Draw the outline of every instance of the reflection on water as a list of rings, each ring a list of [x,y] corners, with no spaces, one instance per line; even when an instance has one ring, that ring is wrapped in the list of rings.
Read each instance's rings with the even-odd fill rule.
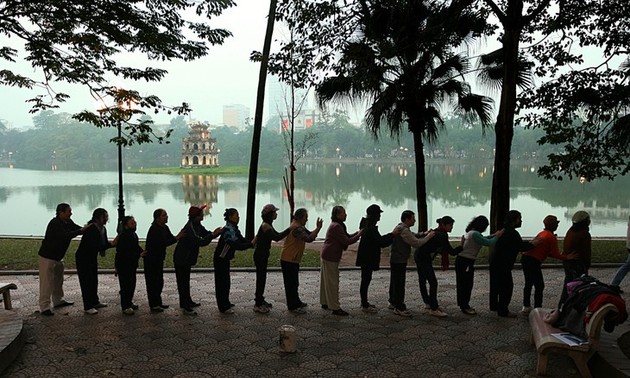
[[[296,172],[296,206],[309,208],[311,223],[318,216],[329,222],[331,208],[339,203],[347,208],[349,230],[355,230],[366,207],[377,202],[384,208],[380,229],[385,232],[398,223],[400,214],[405,209],[416,210],[415,191],[415,170],[413,164],[364,163],[358,164],[337,162],[332,164],[314,163],[301,164]],[[83,223],[88,220],[94,207],[104,207],[114,214],[117,204],[117,172],[88,172],[53,170],[42,171],[0,168],[0,234],[42,235],[57,203],[66,202],[71,203],[76,223]],[[510,195],[512,206],[523,213],[522,235],[535,235],[542,227],[542,220],[546,214],[557,214],[561,222],[558,233],[563,236],[574,212],[582,208],[591,213],[593,220],[592,233],[597,236],[624,236],[630,211],[630,200],[627,194],[629,178],[621,178],[615,181],[569,182],[545,181],[535,174],[537,167],[527,164],[513,165]],[[147,175],[126,173],[124,192],[127,213],[135,216],[139,224],[139,234],[143,236],[150,223],[153,210],[161,206],[169,211],[171,228],[178,229],[186,222],[187,209],[190,205],[208,204],[206,228],[213,228],[223,224],[222,211],[229,206],[239,209],[244,218],[247,195],[247,176],[207,176],[188,173],[183,175]],[[492,166],[480,164],[431,164],[426,166],[426,176],[429,218],[433,220],[447,214],[457,219],[453,236],[463,233],[466,223],[474,216],[489,213],[489,196],[492,179]],[[280,209],[277,224],[289,225],[289,210],[280,170],[276,173],[259,175],[256,197],[257,210],[267,203],[275,203]]]
[[[207,206],[204,210],[205,214],[210,214],[214,204],[218,202],[218,196],[219,188],[217,176],[211,176],[187,174],[181,176],[182,186],[184,196],[184,200],[187,204],[196,205],[206,204]]]

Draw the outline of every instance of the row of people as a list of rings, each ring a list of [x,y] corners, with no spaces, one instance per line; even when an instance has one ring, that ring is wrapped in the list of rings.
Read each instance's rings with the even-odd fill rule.
[[[220,236],[213,257],[216,302],[221,313],[234,313],[230,299],[230,262],[237,251],[255,247],[256,281],[254,311],[267,314],[272,306],[264,297],[271,242],[284,239],[280,260],[288,310],[297,314],[305,313],[305,303],[299,298],[299,267],[306,243],[315,241],[324,222],[318,217],[314,231],[307,230],[308,213],[305,208],[296,210],[290,226],[280,233],[274,229],[273,222],[277,217],[278,208],[271,204],[264,206],[261,213],[263,221],[253,241],[246,240],[238,230],[239,216],[237,209],[225,209],[225,226],[209,231],[202,226],[203,207],[191,206],[188,212],[188,222],[177,235],[173,235],[167,225],[168,215],[164,209],[156,209],[146,240],[146,251],[139,245],[134,217],[125,217],[122,221],[122,231],[112,242],[108,240],[105,225],[108,220],[107,210],[96,209],[90,222],[82,228],[70,220],[71,207],[61,203],[57,208],[57,215],[49,224],[40,251],[40,312],[45,315],[54,315],[52,308],[73,304],[63,297],[63,257],[71,239],[78,235],[83,235],[76,253],[76,261],[85,313],[98,314],[98,308],[106,306],[98,297],[97,254],[116,246],[115,265],[120,285],[121,308],[125,314],[133,314],[138,307],[133,302],[139,257],[144,257],[144,273],[150,310],[161,313],[167,306],[162,301],[161,294],[164,286],[163,269],[167,246],[177,243],[173,257],[180,307],[185,314],[194,315],[198,304],[190,296],[190,269],[196,264],[200,248]],[[565,254],[560,254],[555,233],[559,222],[555,216],[547,216],[543,222],[546,228],[530,242],[523,241],[517,230],[523,221],[518,210],[507,213],[505,228],[489,236],[482,236],[489,224],[485,216],[476,217],[468,225],[460,246],[452,248],[447,236],[453,230],[454,219],[448,216],[437,219],[437,229],[414,235],[410,228],[416,223],[414,212],[407,210],[401,214],[401,221],[389,234],[381,235],[377,228],[382,211],[378,205],[370,205],[357,231],[349,234],[345,223],[348,214],[342,206],[334,206],[321,252],[320,305],[336,315],[348,315],[339,304],[339,264],[343,251],[360,239],[356,263],[361,269],[360,293],[362,311],[375,313],[377,308],[368,301],[368,290],[374,271],[379,270],[381,249],[391,245],[390,266],[389,308],[401,316],[412,316],[405,303],[406,269],[413,247],[421,297],[429,314],[439,317],[448,316],[439,306],[437,296],[438,285],[432,262],[437,255],[456,255],[457,304],[465,315],[473,315],[477,313],[469,304],[474,281],[474,262],[482,246],[494,246],[490,259],[490,309],[500,316],[515,317],[508,309],[513,290],[512,270],[518,253],[523,252],[521,262],[525,276],[523,312],[531,310],[531,292],[534,287],[534,307],[542,307],[542,292],[545,287],[540,264],[549,256],[564,260],[567,281],[588,272],[590,261],[590,219],[584,211],[574,214],[573,224],[565,239]]]

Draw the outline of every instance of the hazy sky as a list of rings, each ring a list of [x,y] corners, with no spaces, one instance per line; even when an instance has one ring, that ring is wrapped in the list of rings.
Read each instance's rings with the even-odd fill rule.
[[[134,88],[145,94],[151,93],[158,95],[166,105],[177,105],[187,101],[193,109],[192,118],[216,124],[222,123],[222,105],[238,103],[248,106],[253,117],[255,105],[259,65],[249,60],[250,53],[254,50],[262,51],[269,2],[260,0],[236,0],[237,5],[225,11],[223,15],[210,24],[214,27],[224,27],[234,34],[221,46],[211,47],[207,57],[191,62],[155,62],[145,63],[136,56],[132,59],[141,61],[140,67],[151,65],[166,69],[170,72],[161,82],[147,84],[143,82],[133,83]],[[29,114],[30,105],[24,101],[35,96],[40,90],[23,90],[0,86],[1,107],[0,112],[0,120],[6,121],[10,127],[19,128],[32,125],[32,114]],[[79,86],[55,85],[55,89],[70,94],[71,98],[54,112],[76,112],[86,108],[91,109],[96,108],[95,102],[86,89]],[[36,73],[23,59],[24,55],[21,55],[22,60],[19,65],[7,65],[2,61],[2,69],[7,68],[32,76]],[[153,116],[155,121],[161,123],[168,123],[172,116]],[[0,41],[0,45],[5,45],[8,41],[4,36]],[[121,80],[111,83],[125,86]],[[123,61],[131,58],[124,56]]]

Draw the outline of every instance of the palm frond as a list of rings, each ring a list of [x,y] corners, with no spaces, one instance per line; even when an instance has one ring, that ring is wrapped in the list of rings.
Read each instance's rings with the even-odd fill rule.
[[[492,125],[493,100],[489,97],[479,95],[470,93],[459,98],[458,105],[456,110],[463,116],[466,121],[472,122],[479,120],[484,127]]]
[[[477,65],[478,75],[478,83],[491,91],[495,92],[502,88],[504,71],[504,50],[501,48],[480,57]],[[534,79],[532,72],[533,63],[527,60],[523,55],[519,55],[518,60],[517,85],[520,89],[524,90],[533,87]]]

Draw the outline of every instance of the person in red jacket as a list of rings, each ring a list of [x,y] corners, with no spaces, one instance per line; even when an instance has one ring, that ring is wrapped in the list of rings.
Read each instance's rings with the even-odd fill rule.
[[[521,263],[525,281],[525,285],[523,291],[523,307],[521,311],[524,315],[531,311],[531,296],[532,288],[534,288],[534,308],[542,307],[544,285],[544,281],[542,273],[541,264],[545,261],[547,257],[552,257],[563,261],[572,259],[576,256],[574,254],[562,255],[559,250],[557,237],[555,232],[558,228],[559,222],[556,216],[552,215],[548,215],[543,219],[544,229],[535,236],[538,243],[532,250],[522,252]]]

